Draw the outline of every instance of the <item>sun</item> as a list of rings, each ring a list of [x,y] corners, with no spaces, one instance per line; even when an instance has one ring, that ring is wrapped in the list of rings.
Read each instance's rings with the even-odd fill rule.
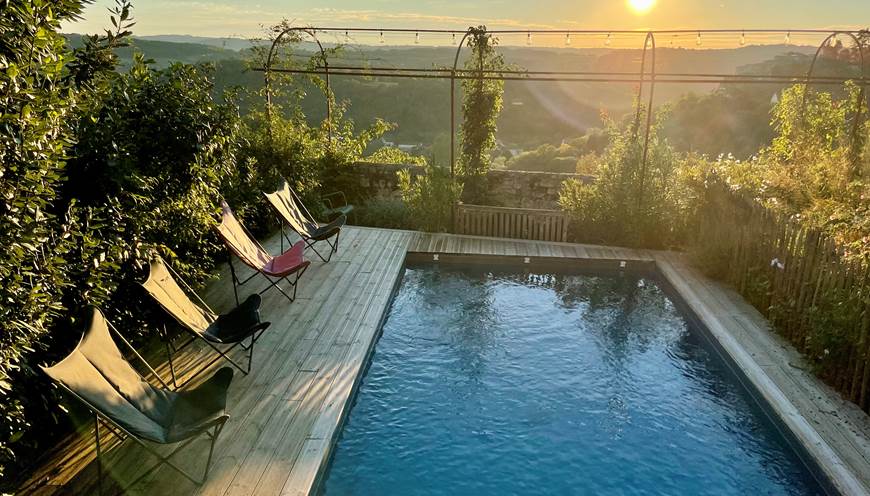
[[[655,6],[656,0],[627,0],[627,3],[630,9],[635,13],[639,15],[645,14],[651,10]]]

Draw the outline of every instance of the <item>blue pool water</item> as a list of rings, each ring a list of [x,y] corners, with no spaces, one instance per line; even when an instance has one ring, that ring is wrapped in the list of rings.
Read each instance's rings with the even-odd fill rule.
[[[328,495],[479,495],[544,494],[792,495],[823,494],[818,484],[721,361],[689,326],[655,282],[638,276],[522,275],[430,267],[409,268],[406,272],[321,489]]]

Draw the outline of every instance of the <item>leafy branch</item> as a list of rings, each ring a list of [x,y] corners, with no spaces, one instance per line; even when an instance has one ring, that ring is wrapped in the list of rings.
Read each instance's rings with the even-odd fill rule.
[[[88,86],[93,83],[97,75],[114,71],[118,64],[118,58],[115,52],[117,48],[129,46],[132,33],[131,29],[135,24],[132,15],[132,5],[131,0],[115,0],[115,6],[109,9],[110,19],[113,29],[106,29],[104,34],[84,35],[83,40],[83,46],[74,50],[72,55],[73,59],[68,65],[68,78],[78,86]]]

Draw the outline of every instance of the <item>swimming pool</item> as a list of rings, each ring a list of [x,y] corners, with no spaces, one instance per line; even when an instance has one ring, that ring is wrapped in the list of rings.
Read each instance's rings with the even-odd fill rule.
[[[689,325],[653,278],[631,273],[604,275],[519,273],[441,266],[411,266],[406,270],[367,371],[334,452],[333,460],[320,489],[328,495],[553,494],[824,494],[819,484],[718,356]]]

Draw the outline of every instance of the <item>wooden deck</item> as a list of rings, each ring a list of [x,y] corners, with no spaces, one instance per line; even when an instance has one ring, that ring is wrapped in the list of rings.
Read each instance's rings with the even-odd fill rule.
[[[198,488],[169,468],[162,468],[135,484],[128,492],[134,494],[243,495],[308,495],[329,458],[332,445],[369,356],[407,252],[503,255],[652,261],[731,357],[823,467],[838,482],[838,489],[845,494],[870,494],[870,420],[806,372],[799,355],[768,331],[766,321],[735,293],[704,278],[678,254],[597,246],[499,239],[348,227],[342,235],[342,249],[328,265],[315,261],[301,283],[298,300],[290,305],[274,290],[264,295],[263,318],[274,323],[258,343],[253,372],[245,377],[237,373],[230,390],[228,409],[232,416],[217,443],[212,468],[206,483]],[[20,492],[84,494],[93,491],[94,470],[91,432],[84,426],[82,434],[64,441]],[[130,442],[114,449],[104,459],[112,477],[122,485],[135,479],[155,461]],[[204,294],[206,300],[220,310],[230,306],[234,296],[226,274]],[[194,474],[200,473],[208,449],[204,439],[176,459]],[[182,368],[202,354],[194,349],[182,359]],[[276,237],[265,246],[277,252]]]

